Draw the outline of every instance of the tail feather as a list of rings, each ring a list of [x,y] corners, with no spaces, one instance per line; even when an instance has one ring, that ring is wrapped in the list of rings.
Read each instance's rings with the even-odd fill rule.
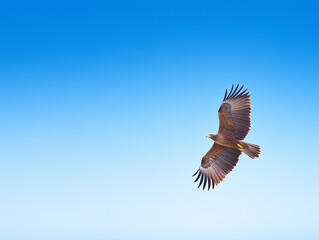
[[[244,143],[244,148],[239,150],[245,153],[250,157],[253,159],[259,157],[261,151],[260,150],[260,146],[248,143]]]

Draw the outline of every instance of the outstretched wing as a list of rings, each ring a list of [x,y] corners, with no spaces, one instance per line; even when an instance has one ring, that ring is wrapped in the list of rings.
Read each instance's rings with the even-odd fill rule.
[[[234,137],[239,140],[243,140],[249,132],[250,128],[250,114],[251,110],[250,101],[250,97],[249,92],[245,92],[248,90],[241,91],[243,86],[238,90],[239,84],[235,89],[233,84],[231,90],[228,95],[226,89],[225,96],[223,102],[220,107],[218,112],[219,118],[219,132],[226,131],[231,132]]]
[[[212,147],[205,155],[202,160],[201,166],[198,170],[193,176],[197,175],[197,176],[194,182],[198,181],[200,179],[199,183],[198,188],[203,184],[203,191],[208,183],[208,191],[210,187],[214,188],[214,186],[219,184],[225,177],[236,165],[241,152],[240,150],[226,147],[220,145],[215,142]]]

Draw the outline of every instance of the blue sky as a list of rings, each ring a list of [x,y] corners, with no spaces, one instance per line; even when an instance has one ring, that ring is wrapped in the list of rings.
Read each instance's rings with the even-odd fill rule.
[[[227,239],[319,239],[319,194],[318,157],[315,152],[318,147],[319,88],[319,4],[315,1],[1,1],[0,16],[0,145],[0,239],[18,240],[27,239],[99,239]],[[233,83],[243,84],[250,90],[252,102],[252,129],[245,141],[261,145],[261,157],[253,160],[243,155],[235,169],[212,192],[198,190],[191,176],[197,169],[203,156],[213,143],[204,135],[218,131],[217,111],[225,91]]]

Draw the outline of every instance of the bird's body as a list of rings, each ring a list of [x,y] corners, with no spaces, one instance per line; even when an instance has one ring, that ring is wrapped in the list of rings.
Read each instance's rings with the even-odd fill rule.
[[[233,148],[238,148],[238,145],[236,144],[241,144],[242,142],[242,141],[235,139],[232,134],[228,131],[223,131],[216,134],[209,134],[208,137],[210,137],[213,141],[222,146]]]
[[[204,190],[207,183],[208,185],[208,191],[212,185],[212,188],[225,178],[225,176],[234,168],[242,151],[252,158],[258,157],[260,153],[260,146],[241,141],[246,137],[250,128],[250,98],[248,91],[246,94],[247,89],[241,92],[243,85],[238,91],[238,84],[236,88],[233,92],[233,86],[228,95],[226,90],[224,99],[218,111],[219,119],[219,129],[217,134],[208,134],[207,137],[211,138],[215,142],[210,150],[205,155],[202,159],[201,165],[197,172],[193,176],[197,175],[195,182],[200,179],[199,188],[203,182],[203,188]]]

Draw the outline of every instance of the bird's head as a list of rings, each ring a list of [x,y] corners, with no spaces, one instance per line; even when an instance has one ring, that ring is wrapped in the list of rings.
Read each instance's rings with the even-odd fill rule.
[[[217,134],[207,134],[206,137],[211,138],[209,139],[215,140],[217,136]]]

